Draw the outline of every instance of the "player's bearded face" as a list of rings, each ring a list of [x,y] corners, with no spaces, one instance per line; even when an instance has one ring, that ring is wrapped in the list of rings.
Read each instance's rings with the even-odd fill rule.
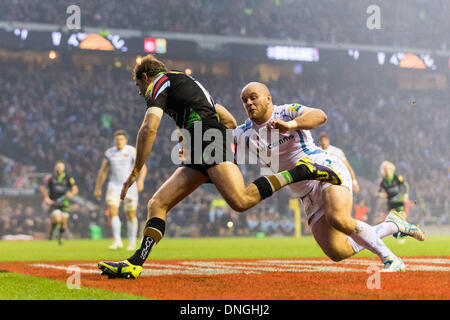
[[[135,82],[136,85],[139,89],[139,95],[143,97],[144,97],[149,84],[150,84],[150,81],[147,81],[148,78],[144,77],[141,79],[136,79]],[[144,75],[145,77],[145,74]]]

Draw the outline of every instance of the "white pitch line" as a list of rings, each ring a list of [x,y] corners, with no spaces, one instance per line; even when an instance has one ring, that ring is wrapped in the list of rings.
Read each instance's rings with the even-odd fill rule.
[[[450,267],[435,266],[419,265],[406,265],[406,271],[441,271],[448,272],[450,271]]]
[[[418,263],[437,264],[450,264],[450,259],[437,259],[429,258],[431,259],[421,258],[403,258],[401,259],[405,262]]]
[[[43,268],[49,269],[64,270],[67,272],[67,271],[69,268],[69,267],[58,265],[45,264],[41,264],[37,263],[39,264],[31,264],[30,266],[38,267]],[[98,270],[84,269],[80,268],[80,272],[83,273],[96,273],[100,272]]]
[[[365,272],[360,268],[350,266],[368,266],[373,264],[375,260],[357,259],[350,259],[336,263],[336,262],[324,260],[300,260],[269,260],[247,261],[182,261],[177,264],[171,264],[153,263],[146,266],[142,272],[142,276],[151,276],[174,275],[180,274],[189,275],[208,275],[231,274],[247,274],[280,273],[327,272]],[[450,264],[450,259],[434,258],[406,258],[402,259],[407,263],[407,271],[435,271],[450,272],[450,267],[435,265],[437,264]],[[73,264],[78,267],[84,266],[89,268],[80,268],[80,273],[98,274],[97,265],[90,263]],[[36,263],[29,266],[42,268],[68,271],[70,266]],[[434,264],[434,265],[425,265],[421,263]]]
[[[294,264],[292,265],[301,264],[310,264],[314,265],[315,264],[336,265],[344,264],[347,265],[363,265],[367,266],[372,264],[377,260],[364,260],[348,259],[350,260],[339,261],[341,262],[336,262],[329,260],[289,260],[283,261],[285,260],[261,260],[258,262],[262,263],[273,264]]]
[[[280,273],[290,272],[294,273],[303,272],[350,272],[359,271],[359,270],[347,268],[338,267],[320,266],[321,267],[305,265],[300,265],[296,268],[292,267],[285,267],[279,268],[263,266],[259,264],[252,262],[247,265],[243,262],[236,263],[228,262],[225,263],[221,262],[207,262],[197,261],[189,262],[184,262],[184,264],[196,266],[213,267],[224,269],[239,270],[247,271],[274,272]],[[247,266],[252,265],[251,267]]]

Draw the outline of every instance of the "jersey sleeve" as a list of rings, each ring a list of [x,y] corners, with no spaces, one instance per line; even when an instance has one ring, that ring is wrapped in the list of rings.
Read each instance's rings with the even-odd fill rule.
[[[152,84],[148,87],[145,98],[147,109],[153,107],[158,107],[165,111],[167,107],[168,93],[170,86],[170,81],[167,75],[163,74],[155,79]]]
[[[309,108],[303,105],[297,103],[293,103],[293,104],[285,106],[285,114],[292,120],[300,116],[305,110],[309,109]]]
[[[347,160],[345,154],[342,149],[338,148],[336,148],[336,150],[338,154],[338,156],[342,161]]]
[[[110,150],[112,149],[109,149],[105,151],[104,155],[104,159],[109,163],[110,163]]]
[[[133,163],[136,158],[136,148],[132,146],[130,146],[130,151],[132,162],[133,160]]]

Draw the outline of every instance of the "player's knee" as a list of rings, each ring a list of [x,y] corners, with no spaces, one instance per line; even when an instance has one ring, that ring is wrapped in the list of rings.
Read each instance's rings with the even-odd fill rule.
[[[344,260],[347,257],[345,257],[339,253],[335,252],[331,252],[333,253],[327,253],[327,255],[332,261],[337,262]]]
[[[243,212],[247,210],[249,207],[245,202],[240,199],[236,199],[238,200],[233,200],[229,202],[230,207],[235,211],[239,212]]]
[[[345,246],[335,245],[331,246],[333,247],[328,248],[325,252],[326,254],[332,261],[337,262],[341,261],[351,256],[352,255],[345,251]]]
[[[135,219],[136,215],[136,211],[134,210],[129,210],[131,211],[127,211],[125,212],[127,220],[129,221],[133,221]]]
[[[167,211],[168,207],[162,202],[160,198],[156,196],[153,196],[149,201],[147,205],[148,213],[148,218],[151,218],[152,216],[152,212],[158,212],[162,210],[163,210]]]

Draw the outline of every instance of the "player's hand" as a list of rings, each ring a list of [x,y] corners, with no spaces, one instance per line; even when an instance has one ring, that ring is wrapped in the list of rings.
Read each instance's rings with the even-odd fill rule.
[[[100,201],[101,199],[102,194],[102,190],[100,189],[101,190],[96,189],[94,192],[94,197],[95,195],[96,200]]]
[[[280,133],[284,133],[290,130],[289,126],[288,126],[287,122],[286,122],[282,120],[277,119],[273,120],[270,120],[268,124],[267,123],[267,128],[270,132],[271,129],[278,129]]]
[[[135,172],[137,171],[133,169],[133,170],[127,179],[123,184],[123,185],[120,197],[121,200],[124,200],[128,190],[133,184],[137,179],[139,172]]]

